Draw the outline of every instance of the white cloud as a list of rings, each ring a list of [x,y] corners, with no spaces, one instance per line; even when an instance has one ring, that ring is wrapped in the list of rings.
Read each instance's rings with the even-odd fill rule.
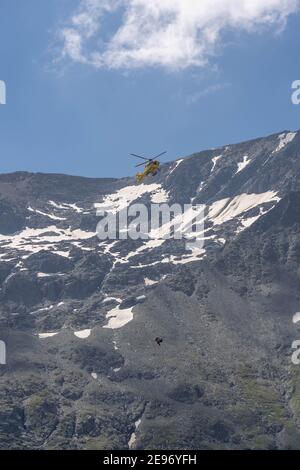
[[[171,69],[179,69],[191,66],[203,66],[221,43],[222,33],[228,30],[255,32],[262,27],[284,27],[288,16],[298,11],[300,7],[300,0],[81,0],[78,9],[70,19],[66,27],[59,32],[63,42],[63,56],[71,58],[75,62],[88,64],[98,68],[129,68],[151,66],[160,66]],[[117,19],[119,23],[117,28],[107,37],[105,30],[109,17]]]

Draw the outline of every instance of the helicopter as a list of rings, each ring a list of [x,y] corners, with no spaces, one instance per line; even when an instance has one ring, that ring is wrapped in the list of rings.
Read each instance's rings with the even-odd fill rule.
[[[144,168],[143,172],[138,172],[136,175],[136,179],[137,183],[138,183],[142,182],[144,178],[145,178],[149,175],[155,176],[159,170],[160,163],[157,159],[166,153],[168,153],[165,151],[152,158],[146,158],[142,156],[134,154],[130,154],[133,156],[140,159],[144,160],[144,162],[137,164],[135,167],[143,166],[144,164]]]

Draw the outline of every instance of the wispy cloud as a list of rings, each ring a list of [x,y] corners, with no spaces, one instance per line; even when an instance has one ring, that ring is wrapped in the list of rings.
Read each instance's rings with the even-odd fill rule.
[[[226,88],[230,87],[232,85],[229,83],[220,83],[212,85],[211,85],[201,90],[187,96],[186,99],[186,104],[189,105],[193,105],[195,104],[203,98],[216,93],[225,89]]]
[[[254,32],[263,27],[284,28],[287,18],[300,9],[300,0],[80,0],[77,10],[68,21],[66,25],[59,33],[62,44],[62,57],[69,57],[72,61],[91,65],[97,68],[121,68],[125,69],[152,66],[159,66],[170,69],[181,69],[193,66],[204,66],[221,42],[223,31],[236,30]],[[103,32],[108,15],[117,15],[120,25],[106,38]]]

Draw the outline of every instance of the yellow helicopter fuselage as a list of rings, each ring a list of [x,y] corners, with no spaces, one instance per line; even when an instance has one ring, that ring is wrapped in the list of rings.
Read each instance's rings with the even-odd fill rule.
[[[145,178],[150,175],[154,176],[157,172],[159,168],[160,164],[158,161],[154,160],[146,164],[143,172],[139,173],[136,174],[136,180],[139,184]]]

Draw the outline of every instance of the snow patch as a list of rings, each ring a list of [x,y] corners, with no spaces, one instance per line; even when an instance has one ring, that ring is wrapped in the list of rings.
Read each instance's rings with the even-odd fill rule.
[[[74,333],[75,336],[81,339],[85,339],[89,337],[91,333],[91,329],[87,329],[83,330],[75,332]]]
[[[38,272],[37,275],[38,278],[49,277],[54,275],[52,274],[40,272]]]
[[[138,429],[141,423],[141,419],[138,419],[135,423],[135,432],[133,433],[132,434],[128,443],[129,450],[130,449],[131,449],[135,443],[136,441],[136,432]]]
[[[277,147],[272,153],[273,154],[278,152],[283,149],[286,145],[292,142],[296,135],[296,133],[294,132],[287,132],[289,133],[284,133],[279,135],[278,138],[280,141]]]
[[[246,155],[243,157],[243,161],[238,163],[238,168],[235,174],[237,174],[243,170],[247,166],[251,163],[251,159]]]
[[[197,189],[197,194],[201,192],[204,186],[205,182],[206,181],[201,181]]]
[[[70,210],[70,209],[78,213],[84,212],[83,211],[83,209],[79,207],[75,204],[63,203],[59,204],[54,201],[50,200],[49,199],[48,203],[57,209],[64,210]]]
[[[184,159],[180,159],[176,161],[173,167],[169,173],[168,177],[173,173]]]
[[[112,302],[110,301],[115,301],[119,303],[123,302],[122,301],[122,299],[114,297],[107,297],[101,302],[104,304]]]
[[[141,295],[137,297],[136,298],[137,301],[141,301],[146,299],[146,296],[145,295]]]
[[[211,170],[211,174],[213,172],[217,163],[219,159],[221,159],[223,155],[218,155],[220,156],[217,156],[213,158],[212,159],[213,165]]]
[[[113,213],[117,213],[129,206],[132,202],[138,199],[147,193],[151,193],[162,189],[160,184],[152,183],[154,184],[142,184],[135,186],[128,186],[123,188],[119,190],[115,193],[105,196],[102,203],[95,203],[94,206],[97,211],[100,210],[109,212]]]
[[[242,218],[241,223],[243,227],[244,228],[248,228],[257,220],[263,215],[267,213],[268,211],[269,210],[264,210],[261,206],[259,215],[247,218],[248,219],[243,219]],[[239,230],[242,231],[242,229]]]
[[[171,263],[175,265],[180,264],[186,264],[194,261],[198,261],[202,259],[203,259],[204,256],[206,252],[207,251],[203,248],[196,248],[196,247],[192,250],[192,254],[187,254],[179,257],[173,255],[168,258],[164,259],[162,262],[166,261]]]
[[[64,205],[68,208],[70,208],[76,212],[79,213],[83,212],[83,209],[79,207],[75,204],[70,204],[64,203]]]
[[[48,203],[49,204],[58,209],[64,210],[68,210],[67,209],[66,206],[65,208],[63,204],[59,204],[51,200],[49,200]]]
[[[144,280],[145,285],[148,286],[154,285],[158,283],[158,281],[153,280],[149,278],[145,277]]]
[[[89,232],[78,229],[72,231],[71,228],[66,229],[58,228],[54,225],[50,225],[44,228],[31,228],[27,227],[18,233],[13,235],[0,235],[0,242],[4,249],[14,249],[31,253],[36,253],[42,250],[51,251],[66,257],[69,257],[69,252],[63,250],[61,251],[55,250],[55,245],[61,242],[69,241],[70,242],[78,240],[86,240],[96,235],[96,232]],[[23,255],[24,259],[29,256]]]
[[[40,339],[44,339],[50,337],[52,337],[58,334],[58,332],[53,332],[51,333],[39,333],[38,335]]]
[[[293,317],[293,323],[295,323],[295,324],[299,322],[300,320],[300,312],[297,312]]]
[[[265,203],[272,202],[276,203],[281,199],[277,196],[277,192],[272,191],[268,191],[268,192],[256,194],[242,194],[237,196],[230,200],[229,198],[217,201],[210,206],[208,217],[211,221],[212,219],[214,225],[220,225],[228,221],[249,210]]]
[[[60,256],[62,256],[68,258],[70,257],[70,252],[68,251],[64,251],[54,250],[53,253],[58,254]]]
[[[65,274],[61,273],[50,273],[38,272],[37,275],[38,278],[51,277],[58,276],[62,276]],[[22,268],[21,270],[23,270]]]
[[[170,233],[172,226],[176,227],[176,231],[186,235],[186,237],[190,235],[188,230],[191,229],[192,224],[193,220],[197,218],[198,224],[200,221],[200,217],[204,216],[204,205],[197,205],[199,206],[191,207],[185,211],[184,215],[181,213],[177,215],[171,220],[170,220],[160,227],[154,229],[149,233],[149,237],[153,239],[153,242],[162,242],[166,241],[166,238]]]
[[[54,216],[56,215],[46,213],[41,211],[37,209],[33,209],[33,208],[29,206],[27,209],[28,211],[37,213],[38,214],[39,214],[52,219],[55,220],[62,221],[67,219],[63,217]]]
[[[116,329],[123,327],[125,325],[131,321],[132,321],[133,317],[133,313],[132,311],[133,307],[126,309],[124,309],[120,310],[119,305],[111,310],[106,314],[106,319],[107,317],[108,321],[107,325],[104,325],[103,328]]]
[[[95,249],[90,247],[86,247],[82,246],[82,243],[80,242],[72,242],[72,245],[75,246],[83,251],[92,251]]]
[[[47,311],[52,309],[55,306],[51,305],[47,307],[42,307],[34,311],[30,312],[30,315],[32,315],[39,312],[43,311]]]
[[[254,222],[260,218],[260,214],[257,216],[252,217],[242,220],[241,221],[242,227],[240,227],[238,228],[237,233],[238,233],[242,232],[245,228],[249,228]]]
[[[148,249],[153,249],[161,246],[166,240],[161,238],[157,238],[155,239],[145,240],[144,244],[142,245],[133,252],[128,253],[127,257],[117,259],[117,262],[122,263],[120,264],[127,263],[129,259]],[[151,236],[151,233],[148,235]]]
[[[169,197],[169,193],[161,187],[161,188],[154,192],[151,196],[151,202],[154,203],[158,204],[165,203],[168,201]]]

